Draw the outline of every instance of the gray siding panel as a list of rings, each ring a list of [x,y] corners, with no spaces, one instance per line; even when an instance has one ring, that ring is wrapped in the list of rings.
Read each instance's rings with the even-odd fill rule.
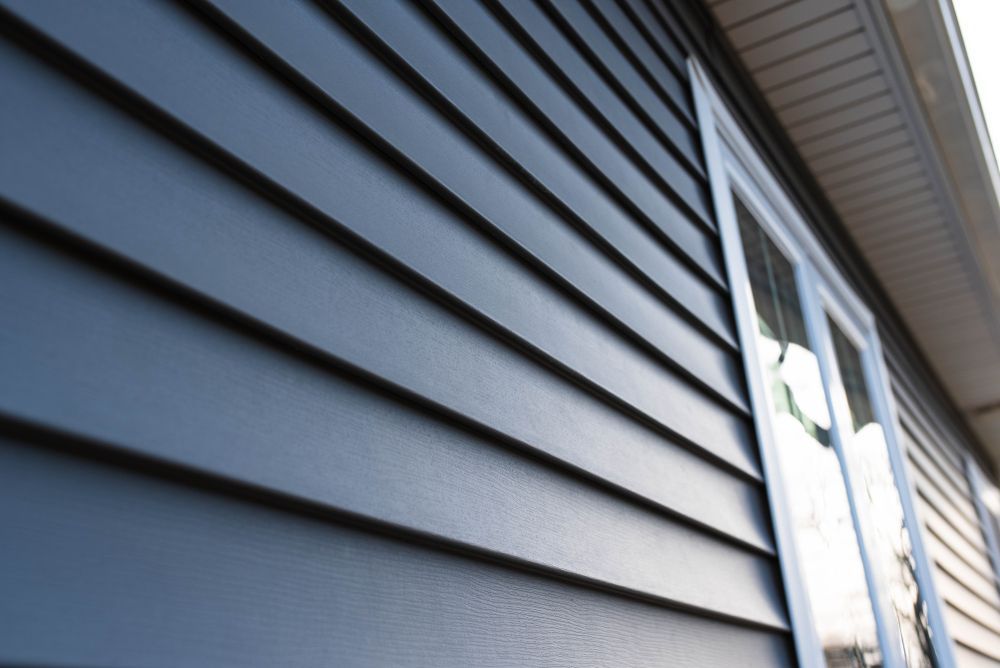
[[[651,39],[629,15],[627,6],[619,2],[583,0],[589,11],[602,26],[614,43],[628,59],[630,64],[640,73],[659,98],[667,107],[675,110],[688,120],[691,125],[696,125],[686,79],[686,66],[668,58],[662,58],[656,50],[655,38]],[[664,39],[668,44],[674,40]]]
[[[410,79],[419,79],[427,88],[441,95],[443,102],[466,120],[468,130],[496,145],[499,153],[509,158],[538,185],[544,187],[574,219],[580,221],[623,255],[626,261],[669,292],[688,293],[679,297],[682,305],[725,344],[735,346],[725,293],[693,275],[689,268],[664,264],[669,258],[654,237],[630,220],[624,211],[566,155],[550,137],[496,85],[490,82],[476,66],[433,24],[431,19],[415,8],[388,13],[369,3],[346,2],[338,14],[372,31],[370,40],[381,52],[395,54],[403,66],[414,68]],[[295,61],[333,96],[341,93],[329,83],[334,79],[319,69],[318,59]],[[604,173],[620,175],[626,163],[622,155]],[[675,169],[660,170],[670,183],[676,183]],[[328,35],[317,35],[317,46],[321,48]],[[727,390],[735,402],[739,391]],[[592,152],[583,151],[593,161],[599,160]],[[692,181],[702,189],[702,181]]]
[[[686,82],[682,82],[670,68],[664,66],[656,68],[661,76],[655,78],[633,50],[644,47],[644,41],[613,2],[592,3],[579,1],[554,3],[542,0],[538,3],[556,21],[567,36],[633,112],[662,137],[670,138],[679,148],[690,170],[701,174],[699,148]],[[686,198],[688,205],[698,213],[705,224],[714,229],[715,225],[708,214],[709,206],[703,196]]]
[[[4,439],[0,441],[0,516],[8,547],[0,577],[0,618],[4,630],[6,659],[19,663],[119,666],[148,666],[290,665],[459,666],[567,665],[694,666],[790,665],[782,635],[749,630],[464,556],[227,496]],[[13,603],[20,600],[33,602],[30,614]],[[93,601],[104,601],[98,615]]]
[[[525,561],[649,596],[781,628],[782,605],[770,558],[719,540],[545,469],[415,416],[293,356],[273,350],[69,256],[1,227],[0,296],[8,307],[0,318],[4,354],[0,363],[11,375],[0,402],[5,412],[94,440],[126,445],[142,453],[311,500]],[[331,263],[354,269],[354,284],[341,286],[344,292],[366,291],[383,283],[346,257],[327,251]],[[364,313],[348,303],[316,304],[333,312]],[[373,308],[389,308],[385,299],[365,294]],[[590,533],[585,551],[572,538]],[[631,555],[627,563],[615,558],[622,552]],[[45,282],[18,277],[46,276]]]
[[[308,345],[551,456],[560,458],[663,506],[681,510],[663,476],[693,468],[714,469],[683,449],[664,447],[663,431],[638,424],[623,407],[613,408],[496,336],[490,336],[441,304],[355,256],[340,243],[275,206],[171,142],[13,51],[0,67],[6,79],[22,84],[0,107],[4,126],[21,137],[45,137],[44,151],[36,141],[14,143],[2,193],[41,216],[287,334]],[[376,238],[407,246],[403,255],[512,330],[569,367],[602,383],[634,411],[645,409],[648,422],[671,415],[674,422],[699,411],[714,425],[709,448],[726,461],[753,461],[745,423],[709,400],[672,407],[662,397],[691,395],[683,382],[502,252],[486,238],[467,231],[448,211],[408,184],[406,180],[345,137],[338,160],[351,200],[341,197],[352,219],[391,227]],[[692,498],[687,511],[765,550],[770,546],[762,513],[750,525],[746,511],[706,506]],[[350,172],[380,173],[379,189],[366,188]],[[64,181],[63,198],[52,199],[46,178]],[[504,290],[515,290],[521,299],[504,299]],[[136,210],[142,212],[143,226],[133,224]],[[587,439],[592,445],[585,450],[576,446]]]
[[[0,334],[0,520],[8,549],[0,559],[0,662],[123,665],[716,665],[790,665],[786,615],[740,363],[680,50],[661,14],[644,3],[583,3],[564,16],[551,6],[486,3],[137,3],[3,0],[0,10]]]
[[[746,400],[739,396],[736,355],[704,339],[695,326],[630,277],[628,271],[582,237],[487,156],[473,140],[463,135],[320,13],[316,21],[294,24],[320,31],[330,42],[315,42],[316,58],[308,61],[319,76],[325,76],[331,105],[348,104],[347,111],[378,132],[377,139],[409,157],[415,170],[421,170],[490,225],[490,233],[500,233],[617,318],[676,364],[697,365],[687,372],[743,408]],[[329,133],[330,120],[303,104],[295,91],[274,78],[216,34],[203,34],[207,28],[179,10],[138,3],[89,6],[68,3],[64,12],[42,14],[39,24],[201,134],[321,211],[336,218],[339,189],[331,187],[330,171],[337,168]],[[691,308],[720,324],[726,305],[725,297],[700,288],[689,272],[677,276],[663,275],[659,285],[680,300],[694,300]],[[319,56],[345,65],[345,71],[331,71]],[[151,74],[167,68],[177,73],[171,80]],[[303,41],[309,32],[293,31],[288,37]],[[116,19],[128,25],[128,31],[114,29]],[[669,256],[662,253],[660,266],[669,269]],[[339,85],[350,73],[354,86]],[[133,55],[127,62],[116,56],[124,51]],[[339,39],[331,39],[330,30],[339,31]],[[313,173],[304,168],[308,155]]]
[[[550,124],[570,136],[584,154],[616,158],[618,151],[610,140],[597,130],[592,121],[583,114],[579,107],[552,85],[552,81],[502,27],[497,18],[476,3],[445,0],[434,3],[441,17],[450,22],[463,38],[477,45],[481,51],[517,88],[520,94],[535,103],[548,118]],[[725,283],[718,240],[692,219],[673,207],[652,188],[642,187],[647,180],[625,160],[615,160],[614,169],[615,182],[633,202],[635,212],[684,252],[706,276],[721,286]]]
[[[899,412],[913,480],[917,495],[917,510],[922,519],[926,545],[934,564],[937,588],[943,600],[948,629],[955,641],[959,666],[1000,665],[1000,587],[975,510],[971,488],[965,476],[964,452],[969,448],[961,435],[950,429],[948,419],[940,416],[937,408],[920,389],[920,382],[898,356],[890,355],[888,359],[893,379],[893,388]]]
[[[669,25],[658,18],[658,8],[652,6],[645,0],[619,0],[619,6],[627,15],[664,62],[666,62],[680,79],[687,82],[688,76],[686,57],[673,34]],[[686,99],[691,100],[690,92],[686,92]]]
[[[695,155],[698,147],[696,129],[676,120],[677,128],[673,134],[668,136],[648,120],[645,114],[616,92],[615,82],[603,74],[598,63],[579,48],[580,40],[565,23],[537,3],[500,1],[491,7],[513,34],[529,47],[539,61],[581,104],[595,119],[599,119],[606,131],[641,160],[651,170],[650,177],[664,183],[669,190],[669,175],[678,172],[677,159],[670,154],[679,143],[689,146],[683,153]],[[698,174],[703,174],[700,165],[688,162],[687,167]]]

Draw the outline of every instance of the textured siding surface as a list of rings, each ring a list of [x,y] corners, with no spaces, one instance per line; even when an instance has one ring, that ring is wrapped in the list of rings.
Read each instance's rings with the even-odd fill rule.
[[[781,585],[684,64],[670,9],[647,0],[299,2],[228,0],[186,3],[52,0],[2,0],[0,9],[0,478],[0,662],[54,665],[782,665],[792,662]]]
[[[965,458],[970,445],[940,413],[939,408],[928,396],[901,357],[890,354],[888,360],[902,431],[902,443],[906,447],[915,491],[916,510],[923,520],[923,536],[929,556],[933,561],[937,590],[942,600],[948,631],[954,640],[958,665],[971,667],[1000,665],[1000,586],[991,560],[966,471]]]

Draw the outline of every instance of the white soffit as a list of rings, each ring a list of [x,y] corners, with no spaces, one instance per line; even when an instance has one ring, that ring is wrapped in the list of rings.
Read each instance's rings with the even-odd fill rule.
[[[997,173],[949,1],[941,0],[825,0],[708,0],[709,5],[747,69],[849,230],[946,387],[995,460],[1000,463],[1000,206],[997,199]]]

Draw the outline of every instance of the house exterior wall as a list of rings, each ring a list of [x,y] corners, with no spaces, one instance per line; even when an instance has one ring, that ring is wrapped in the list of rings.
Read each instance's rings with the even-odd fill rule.
[[[12,663],[124,665],[331,663],[342,665],[783,665],[792,662],[786,612],[685,67],[672,16],[662,6],[445,2],[424,4],[231,2],[176,4],[5,1],[0,49],[3,223],[0,228],[2,479],[1,659]]]
[[[735,99],[751,101],[699,5],[643,0],[528,2],[443,0],[409,3],[200,0],[187,4],[2,0],[0,51],[0,211],[0,522],[7,547],[0,557],[0,662],[129,665],[332,663],[346,665],[785,665],[794,662],[786,609],[685,64],[692,53],[712,65]],[[926,438],[923,411],[937,411],[946,429],[952,416],[923,379],[917,355],[884,309],[904,425],[911,425],[914,467],[925,454],[956,499],[967,493],[947,464],[972,445],[960,434]],[[857,286],[875,289],[841,238],[830,243]],[[747,106],[753,131],[782,160],[790,159],[755,108]],[[927,485],[928,529],[937,499]],[[796,183],[809,207],[820,201]]]

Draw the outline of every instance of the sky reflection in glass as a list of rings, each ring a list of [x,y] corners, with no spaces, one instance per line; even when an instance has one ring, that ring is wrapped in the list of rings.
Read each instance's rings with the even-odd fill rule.
[[[848,424],[842,427],[845,454],[864,491],[864,498],[858,500],[872,524],[874,543],[870,550],[870,557],[882,571],[883,580],[888,589],[887,594],[898,624],[907,665],[913,668],[931,667],[933,663],[926,605],[920,595],[915,573],[916,565],[908,529],[905,523],[901,499],[896,484],[882,427],[875,418],[859,351],[834,320],[827,318],[849,414]]]
[[[829,667],[880,666],[883,662],[872,606],[840,462],[831,443],[831,420],[818,361],[808,341],[792,267],[737,197],[736,209],[759,328],[757,342],[775,409],[775,441],[795,528],[797,551],[816,629]]]

